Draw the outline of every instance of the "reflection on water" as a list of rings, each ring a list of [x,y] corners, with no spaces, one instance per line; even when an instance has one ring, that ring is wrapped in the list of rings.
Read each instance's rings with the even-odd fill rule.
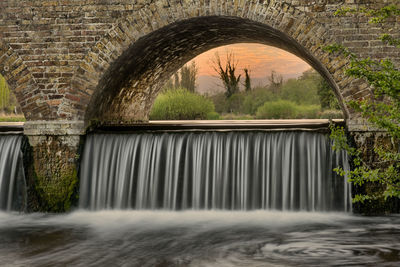
[[[80,211],[65,215],[46,215],[40,214],[24,215],[0,213],[0,265],[35,266],[49,266],[62,265],[85,266],[269,266],[318,266],[335,265],[339,266],[358,265],[378,265],[397,266],[400,262],[400,217],[360,217],[338,213],[313,213],[260,211],[244,212],[212,211],[187,211],[183,212],[157,211],[107,211],[93,212]]]

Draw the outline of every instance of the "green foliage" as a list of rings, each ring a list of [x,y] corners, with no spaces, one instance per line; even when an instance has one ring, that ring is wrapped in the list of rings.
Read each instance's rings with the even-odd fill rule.
[[[162,91],[165,92],[169,90],[174,89],[184,88],[191,92],[195,92],[196,88],[196,83],[198,71],[195,61],[194,61],[189,65],[185,65],[169,79],[163,87]]]
[[[73,203],[77,201],[78,195],[76,192],[78,185],[78,180],[76,170],[72,170],[69,172],[63,172],[60,174],[61,176],[57,181],[50,183],[44,178],[40,176],[36,176],[36,190],[38,193],[41,200],[41,211],[48,212],[57,212],[55,213],[65,212],[70,210]]]
[[[343,119],[344,117],[343,112],[341,110],[333,109],[328,109],[326,110],[322,110],[324,111],[320,112],[318,117],[321,119]]]
[[[262,105],[264,106],[259,107],[256,113],[256,118],[259,119],[284,119],[295,118],[297,114],[297,106],[295,103],[285,100],[278,100],[280,101],[270,102],[266,102]]]
[[[378,156],[380,162],[374,162],[378,165],[371,166],[371,164],[364,161],[362,155],[361,151],[349,145],[349,143],[343,127],[335,127],[331,126],[331,138],[334,142],[333,148],[336,150],[345,150],[351,156],[353,163],[353,169],[346,171],[340,167],[335,169],[338,174],[343,176],[345,175],[349,178],[348,181],[360,186],[370,183],[381,185],[378,188],[382,190],[376,190],[362,194],[358,194],[353,198],[353,202],[359,202],[363,203],[367,201],[385,199],[392,197],[400,198],[400,154],[382,146],[375,147],[374,151]]]
[[[0,118],[0,122],[22,122],[26,121],[25,117],[21,116],[3,116],[1,117]]]
[[[155,101],[152,109],[150,113],[150,119],[155,120],[187,120],[206,119],[210,116],[214,116],[211,113],[215,112],[214,108],[214,104],[208,99],[203,96],[188,91],[188,90],[181,88],[182,89],[170,90],[160,94]]]
[[[250,92],[252,88],[251,85],[251,79],[249,74],[249,70],[246,68],[244,69],[245,75],[245,91],[249,92],[249,90]]]
[[[14,94],[11,93],[5,79],[0,74],[0,112],[3,113],[8,114],[12,113],[16,109],[17,103],[16,99]]]
[[[272,101],[266,102],[262,106],[258,108],[256,115],[257,119],[314,119],[318,118],[320,109],[319,105],[299,105],[293,102],[286,100],[280,100],[276,101]]]
[[[256,114],[258,108],[268,101],[274,101],[278,99],[278,96],[271,91],[264,87],[259,87],[255,88],[251,91],[246,94],[243,100],[241,113],[249,114],[254,115]]]
[[[254,119],[254,117],[250,115],[246,114],[239,114],[227,113],[229,114],[225,114],[221,115],[219,119],[224,120],[250,120]]]
[[[211,112],[207,114],[207,118],[205,119],[210,120],[218,120],[222,118],[220,116],[217,112],[213,111],[215,112]]]
[[[342,169],[335,170],[340,174],[349,176],[349,181],[357,185],[371,184],[378,185],[380,190],[374,190],[365,192],[365,194],[358,194],[354,199],[355,202],[364,202],[366,201],[386,199],[393,197],[400,198],[400,154],[399,150],[400,142],[400,72],[392,62],[387,59],[378,61],[367,58],[359,58],[343,46],[335,44],[327,47],[324,49],[332,53],[341,53],[349,59],[350,65],[346,72],[348,76],[366,80],[374,90],[374,97],[370,99],[355,101],[349,103],[352,108],[361,113],[361,115],[371,123],[386,131],[391,139],[391,145],[379,145],[373,148],[378,159],[373,162],[364,162],[361,151],[349,146],[346,136],[342,128],[332,128],[332,132],[331,136],[334,141],[335,148],[344,149],[352,156],[354,167],[352,171],[345,171]],[[370,23],[381,23],[391,16],[396,16],[400,15],[400,10],[395,6],[388,6],[378,10],[362,9],[364,10],[341,9],[336,14],[343,15],[349,12],[356,13],[361,13],[371,17]],[[384,35],[381,39],[385,42],[391,45],[398,45],[398,39],[388,35]]]
[[[186,88],[187,90],[191,92],[195,92],[196,86],[196,81],[198,70],[194,61],[193,61],[191,65],[190,66],[186,65],[182,67],[180,71],[180,75],[181,79],[180,80],[179,87]],[[178,87],[176,84],[175,87]]]
[[[385,22],[388,18],[398,16],[400,15],[400,8],[395,5],[389,5],[380,9],[376,9],[360,8],[359,9],[351,8],[344,7],[339,9],[335,12],[335,15],[339,16],[343,16],[349,14],[347,13],[359,14],[363,14],[370,17],[369,23],[381,23]]]
[[[318,80],[319,75],[315,72],[311,73],[313,74],[304,75],[298,79],[291,79],[286,82],[282,87],[281,92],[281,98],[294,102],[298,104],[307,105],[320,105],[319,98],[317,92],[318,91],[319,79]]]
[[[343,114],[341,110],[333,111],[325,113],[321,112],[320,101],[321,98],[318,92],[324,92],[327,99],[327,108],[332,109],[338,108],[338,102],[330,87],[326,83],[322,83],[323,79],[318,73],[313,70],[307,70],[302,76],[297,79],[291,79],[281,84],[280,79],[275,77],[279,76],[273,73],[270,80],[274,81],[268,86],[261,86],[254,88],[250,91],[243,91],[233,94],[230,98],[226,98],[226,95],[222,93],[210,97],[214,103],[217,112],[227,117],[226,113],[233,113],[241,116],[247,114],[259,118],[286,118],[299,119],[306,118],[311,119],[323,116],[330,118],[343,118]],[[287,105],[295,108],[295,112],[290,116],[286,113],[279,115],[274,112],[272,116],[267,107],[262,108],[256,116],[257,112],[266,102],[269,106],[273,101],[278,101],[277,106]],[[326,86],[323,89],[319,89],[322,85]],[[285,112],[283,109],[278,110]]]
[[[270,77],[268,77],[269,83],[270,81],[269,90],[270,90],[275,94],[279,94],[283,84],[283,78],[280,74],[279,76],[274,70],[270,72]]]
[[[296,114],[295,118],[298,119],[315,119],[319,118],[320,108],[320,106],[318,105],[297,105],[296,108]]]
[[[319,99],[321,107],[323,110],[327,109],[340,110],[339,102],[338,101],[332,89],[329,85],[324,79],[320,79],[317,92]]]
[[[241,92],[231,95],[231,97],[227,98],[225,93],[216,94],[216,95],[210,97],[210,98],[214,104],[216,111],[221,114],[230,113],[242,113],[243,109],[242,107],[243,105],[244,100],[246,96],[246,93],[242,92]]]
[[[220,114],[227,113],[228,113],[230,109],[229,106],[229,102],[227,98],[226,97],[225,93],[219,93],[209,97],[212,102],[213,102],[215,107],[215,111]]]

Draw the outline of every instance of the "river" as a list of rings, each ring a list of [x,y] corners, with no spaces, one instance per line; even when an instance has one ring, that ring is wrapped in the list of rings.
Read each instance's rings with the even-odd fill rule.
[[[279,211],[203,211],[97,211],[93,212],[79,210],[66,215],[0,213],[0,261],[3,266],[165,266],[355,266],[362,265],[378,266],[400,266],[400,216],[376,217],[365,217],[344,213],[287,212]]]

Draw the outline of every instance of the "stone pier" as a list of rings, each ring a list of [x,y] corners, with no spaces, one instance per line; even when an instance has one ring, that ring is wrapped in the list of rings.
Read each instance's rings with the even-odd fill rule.
[[[79,152],[84,132],[84,123],[81,121],[30,121],[25,123],[24,128],[24,134],[28,137],[29,142],[32,147],[33,166],[25,166],[32,169],[30,178],[34,185],[38,200],[40,204],[37,208],[41,211],[63,212],[69,210],[72,204],[76,203],[79,184],[78,176]]]

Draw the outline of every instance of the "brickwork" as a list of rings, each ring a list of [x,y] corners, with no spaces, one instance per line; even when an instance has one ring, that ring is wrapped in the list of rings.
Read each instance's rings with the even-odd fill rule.
[[[355,7],[365,6],[377,8],[388,3],[400,3],[396,0],[158,0],[0,0],[0,73],[4,76],[15,93],[27,120],[24,130],[32,146],[32,174],[29,180],[38,203],[34,209],[58,212],[68,210],[76,201],[79,179],[77,168],[79,146],[88,123],[130,123],[147,120],[150,107],[163,83],[184,64],[194,57],[214,47],[241,42],[254,42],[280,47],[304,59],[326,78],[334,89],[346,115],[349,129],[362,135],[372,131],[346,105],[346,101],[370,96],[370,88],[362,81],[352,79],[344,76],[344,68],[349,62],[344,58],[324,52],[320,47],[339,42],[361,56],[377,59],[389,58],[400,64],[400,54],[397,50],[376,40],[381,33],[381,29],[370,25],[365,17],[351,15],[344,17],[334,17],[333,12],[342,6]],[[388,23],[400,37],[400,20]]]
[[[158,90],[167,77],[191,58],[213,47],[242,41],[263,43],[281,47],[305,59],[330,81],[342,103],[346,100],[367,97],[370,93],[369,88],[361,81],[355,81],[343,76],[343,67],[348,63],[345,59],[324,53],[320,46],[336,42],[341,43],[360,55],[375,58],[389,57],[399,62],[400,54],[392,47],[387,47],[375,39],[381,34],[380,28],[369,25],[366,18],[353,15],[337,18],[332,13],[341,6],[370,6],[377,7],[395,1],[373,0],[287,0],[283,1],[271,0],[115,0],[102,1],[82,0],[40,0],[28,1],[1,0],[0,5],[0,73],[5,76],[15,93],[28,120],[92,120],[122,122],[130,122],[147,119],[148,111]],[[346,114],[351,118],[355,115],[343,105]],[[399,21],[393,21],[390,25],[399,30]]]

